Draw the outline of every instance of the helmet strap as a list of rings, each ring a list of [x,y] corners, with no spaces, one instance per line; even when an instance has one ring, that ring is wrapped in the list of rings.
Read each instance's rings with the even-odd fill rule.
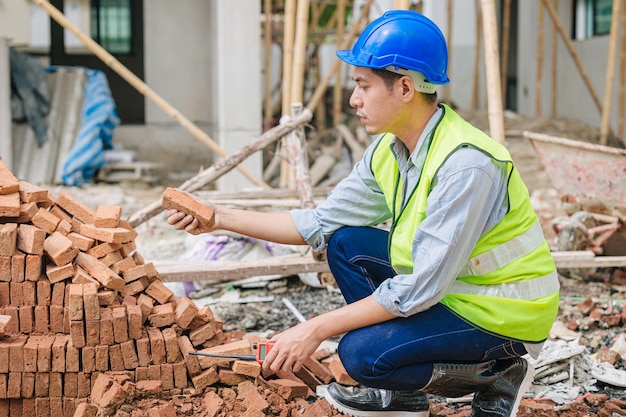
[[[413,81],[415,90],[424,93],[428,94],[432,94],[436,92],[436,85],[427,81],[425,76],[420,72],[412,70],[408,70],[395,66],[389,66],[384,69],[397,74],[409,76]]]

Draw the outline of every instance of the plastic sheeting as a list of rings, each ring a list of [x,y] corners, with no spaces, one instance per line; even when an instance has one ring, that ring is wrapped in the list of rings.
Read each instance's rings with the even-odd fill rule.
[[[46,77],[45,76],[44,67],[39,60],[27,54],[18,51],[13,48],[9,48],[11,83],[11,110],[13,122],[28,122],[35,133],[39,148],[43,146],[47,140],[47,132],[45,118],[50,111],[50,99]]]
[[[62,170],[62,180],[66,185],[77,186],[90,181],[98,169],[105,165],[104,151],[113,149],[113,131],[120,122],[116,107],[105,74],[98,70],[85,69],[87,76],[87,81],[85,87],[85,99],[82,110],[81,128],[75,141],[68,154]]]

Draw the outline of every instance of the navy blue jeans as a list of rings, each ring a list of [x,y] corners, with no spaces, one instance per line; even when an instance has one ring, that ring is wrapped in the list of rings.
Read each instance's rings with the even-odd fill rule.
[[[526,351],[521,343],[495,336],[476,327],[465,321],[443,305],[438,304],[429,309],[406,318],[400,317],[378,324],[351,331],[342,337],[338,350],[343,365],[352,378],[366,386],[395,390],[413,390],[423,388],[430,379],[434,363],[473,363],[524,355]],[[334,233],[328,244],[327,257],[333,275],[347,303],[351,303],[368,296],[386,279],[395,275],[390,264],[388,250],[388,231],[366,227],[345,227]]]

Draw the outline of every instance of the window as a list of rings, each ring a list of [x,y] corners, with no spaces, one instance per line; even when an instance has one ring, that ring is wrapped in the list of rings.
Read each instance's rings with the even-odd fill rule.
[[[131,20],[131,11],[130,0],[91,0],[91,34],[92,38],[108,51],[113,54],[128,54],[132,53]]]
[[[610,31],[612,14],[613,0],[576,0],[574,14],[574,39],[581,40],[591,38],[595,36],[608,35]]]

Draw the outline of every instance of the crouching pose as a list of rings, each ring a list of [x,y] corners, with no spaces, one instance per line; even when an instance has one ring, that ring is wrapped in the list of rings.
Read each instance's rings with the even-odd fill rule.
[[[439,28],[425,16],[411,11],[390,11],[372,22],[362,33],[352,49],[337,51],[338,58],[353,66],[355,87],[349,100],[368,133],[379,135],[352,170],[317,208],[277,212],[242,211],[199,200],[216,211],[215,225],[204,230],[193,216],[170,209],[167,221],[177,229],[196,234],[221,229],[284,244],[308,244],[318,251],[326,250],[330,267],[347,305],[299,324],[273,337],[276,343],[263,365],[267,370],[298,370],[323,340],[343,334],[337,351],[348,374],[361,384],[352,388],[333,383],[328,386],[326,399],[340,411],[355,416],[428,416],[428,393],[452,398],[473,393],[473,417],[515,417],[521,397],[532,382],[534,371],[523,355],[537,356],[558,312],[559,284],[555,266],[527,190],[506,148],[461,118],[455,111],[437,101],[436,85],[448,84],[446,42]],[[376,227],[391,219],[390,231]]]

